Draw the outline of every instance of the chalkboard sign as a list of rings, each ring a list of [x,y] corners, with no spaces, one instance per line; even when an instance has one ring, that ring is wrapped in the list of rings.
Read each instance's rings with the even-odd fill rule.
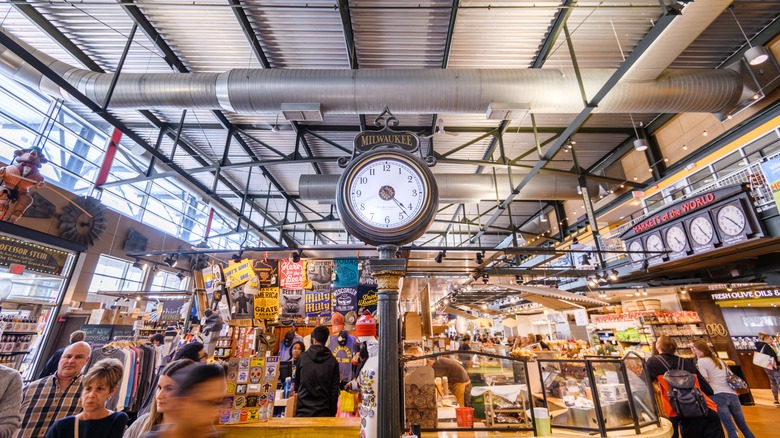
[[[114,329],[114,325],[84,325],[79,329],[86,333],[86,337],[85,341],[91,345],[94,348],[103,346],[110,342],[112,338],[112,333]]]
[[[135,334],[134,330],[132,325],[120,325],[118,326],[114,326],[114,328],[111,339],[116,341],[119,337],[123,340],[131,340]]]

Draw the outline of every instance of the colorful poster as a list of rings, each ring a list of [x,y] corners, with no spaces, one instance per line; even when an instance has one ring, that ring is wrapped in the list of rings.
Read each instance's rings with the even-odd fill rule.
[[[238,263],[231,261],[229,262],[228,267],[223,270],[223,275],[225,279],[227,287],[237,287],[247,282],[255,275],[253,271],[253,261],[249,259],[245,259]]]
[[[321,317],[330,318],[331,314],[331,296],[330,291],[305,291],[305,307],[306,317],[315,318]]]
[[[230,289],[231,317],[234,319],[243,319],[252,318],[252,310],[255,296],[257,293],[258,289],[250,287],[248,282],[244,284]]]
[[[254,317],[261,320],[266,319],[273,319],[279,314],[279,288],[275,287],[263,287],[265,288],[260,288],[254,298]]]
[[[358,315],[362,315],[363,310],[367,310],[373,314],[376,312],[378,303],[377,286],[359,285],[358,290],[357,301]]]
[[[332,272],[332,264],[330,260],[311,260],[304,262],[304,269],[303,288],[308,290],[317,291],[330,291]]]
[[[771,191],[776,204],[776,208],[780,213],[780,155],[768,160],[768,161],[761,163],[761,167]]]
[[[332,293],[333,311],[344,315],[350,312],[357,310],[357,295],[358,291],[357,287],[343,287],[339,288],[334,288]]]
[[[302,289],[281,289],[280,296],[281,294],[280,302],[282,310],[282,315],[280,316],[284,319],[294,319],[303,318],[305,315],[305,291]]]
[[[303,289],[303,271],[304,267],[303,262],[296,263],[288,259],[279,259],[280,288],[285,289]]]
[[[258,280],[258,287],[278,287],[278,260],[254,260],[254,270]]]
[[[372,271],[370,267],[370,263],[365,262],[359,264],[360,268],[360,272],[359,285],[368,286],[373,286],[375,289],[378,285],[377,279],[373,275]]]
[[[337,259],[333,261],[333,269],[335,272],[335,278],[333,281],[333,288],[357,287],[359,277],[358,268],[359,259]]]

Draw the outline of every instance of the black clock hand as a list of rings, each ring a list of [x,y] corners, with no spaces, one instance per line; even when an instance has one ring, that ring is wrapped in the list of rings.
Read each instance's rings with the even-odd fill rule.
[[[707,235],[699,225],[697,223],[696,227],[699,231],[701,233],[705,235]]]
[[[683,245],[683,243],[677,238],[673,236],[675,240],[679,245]]]
[[[735,226],[740,227],[740,225],[735,221],[731,218],[727,216],[725,216],[725,218],[732,222]]]
[[[401,209],[403,213],[408,215],[408,213],[404,207],[402,203],[400,203],[397,199],[393,197],[392,199]]]

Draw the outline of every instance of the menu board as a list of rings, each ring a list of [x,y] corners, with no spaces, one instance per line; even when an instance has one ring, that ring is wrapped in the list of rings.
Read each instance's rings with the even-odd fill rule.
[[[80,329],[86,333],[85,341],[90,344],[93,348],[97,347],[101,347],[112,341],[112,333],[114,329],[113,325],[91,325],[82,325]]]

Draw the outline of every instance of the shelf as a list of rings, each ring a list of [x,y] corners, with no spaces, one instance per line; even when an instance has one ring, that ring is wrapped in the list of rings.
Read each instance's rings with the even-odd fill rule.
[[[33,332],[13,331],[6,331],[0,330],[0,333],[4,335],[8,334],[21,335],[38,335],[38,332]]]
[[[644,323],[642,324],[654,326],[661,325],[697,325],[703,323],[700,321],[696,322],[692,322],[672,323]]]
[[[7,356],[20,355],[29,354],[30,352],[28,351],[26,352],[8,352],[0,353],[0,356]]]
[[[647,344],[647,342],[639,341],[625,341],[619,340],[617,341],[621,343],[634,344]]]
[[[501,412],[514,413],[525,412],[525,410],[520,408],[513,408],[509,409],[501,408],[493,408],[493,412],[497,413]]]

